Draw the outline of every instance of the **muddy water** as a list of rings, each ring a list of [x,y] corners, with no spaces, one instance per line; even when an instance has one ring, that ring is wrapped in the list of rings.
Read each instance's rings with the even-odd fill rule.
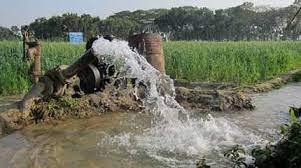
[[[194,167],[194,161],[201,156],[206,156],[212,167],[228,167],[227,163],[222,156],[223,150],[236,143],[241,143],[247,146],[251,146],[255,144],[262,144],[264,140],[273,140],[278,138],[277,131],[280,125],[289,122],[288,107],[301,105],[301,83],[292,84],[266,94],[254,95],[254,98],[257,109],[251,112],[241,112],[212,114],[214,117],[206,116],[200,116],[193,114],[190,117],[193,122],[183,128],[178,128],[172,125],[164,126],[158,126],[154,125],[152,114],[117,113],[113,114],[106,114],[100,117],[87,120],[72,120],[46,125],[35,125],[0,139],[0,167],[117,167]],[[7,106],[15,100],[8,100],[6,101],[1,99],[0,102]]]
[[[289,122],[290,120],[288,112],[290,106],[299,107],[301,106],[301,83],[291,84],[283,87],[283,88],[268,93],[253,95],[252,97],[254,101],[253,101],[256,106],[255,110],[251,112],[239,112],[227,114],[219,114],[218,117],[224,117],[228,120],[231,121],[240,127],[251,130],[255,132],[265,138],[270,139],[278,139],[279,137],[278,131],[280,126]]]
[[[12,95],[14,96],[0,97],[0,112],[3,112],[13,108],[17,108],[18,107],[17,102],[18,101],[20,100],[23,95]]]

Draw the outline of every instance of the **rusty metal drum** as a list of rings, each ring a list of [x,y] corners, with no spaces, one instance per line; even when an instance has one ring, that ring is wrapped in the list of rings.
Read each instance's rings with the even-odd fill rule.
[[[163,73],[165,73],[165,65],[163,49],[163,42],[162,37],[158,34],[140,34],[132,36],[129,39],[129,46],[138,50],[139,54],[143,55],[152,66],[158,70]]]

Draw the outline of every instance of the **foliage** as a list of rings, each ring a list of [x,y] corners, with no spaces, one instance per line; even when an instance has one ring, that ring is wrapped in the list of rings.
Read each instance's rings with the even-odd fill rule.
[[[241,167],[245,167],[249,166],[245,163],[245,156],[246,154],[245,149],[238,145],[235,146],[224,153],[224,157],[228,158],[229,159],[234,163],[235,167],[239,168]]]
[[[256,162],[254,162],[258,165],[262,165],[268,158],[268,157],[272,155],[272,151],[271,147],[267,145],[265,148],[262,148],[258,146],[254,147],[254,150],[253,148],[251,154],[255,159],[256,157]]]
[[[22,42],[12,41],[0,41],[0,95],[7,95],[24,93],[29,89],[31,85],[29,81],[28,72],[29,66],[23,62],[22,55],[23,54],[22,49]],[[84,51],[84,46],[80,45],[81,46],[72,45],[67,43],[59,42],[53,43],[43,42],[42,47],[42,68],[44,71],[55,67],[60,64],[68,64],[81,55]]]
[[[17,94],[21,92],[27,91],[29,87],[28,82],[29,84],[29,79],[27,74],[28,68],[27,64],[23,63],[22,54],[22,44],[21,42],[9,41],[3,41],[5,42],[0,42],[0,91],[0,95]]]
[[[181,79],[185,79],[189,81],[214,82],[227,82],[240,84],[240,85],[256,83],[270,78],[293,69],[300,68],[301,64],[301,42],[289,42],[284,42],[169,42],[165,43],[164,48],[166,67],[167,74],[174,78]],[[4,95],[17,94],[25,92],[29,89],[30,85],[27,73],[28,71],[28,65],[22,61],[22,43],[15,41],[4,41],[0,43],[0,95]],[[71,44],[62,42],[42,42],[42,69],[45,71],[61,64],[69,64],[84,53],[84,46]],[[117,60],[117,66],[123,63]]]
[[[216,40],[220,41],[227,40],[233,40],[237,41],[244,40],[277,40],[281,39],[285,36],[292,39],[298,39],[301,29],[297,21],[293,23],[292,27],[286,31],[287,22],[291,20],[291,17],[295,14],[299,7],[295,5],[277,9],[273,8],[267,9],[262,9],[255,7],[253,3],[247,2],[238,6],[226,9],[221,9],[213,11],[207,8],[185,7],[173,8],[166,14],[161,16],[155,20],[155,24],[159,26],[159,30],[168,34],[169,34],[171,39],[182,40]]]
[[[292,168],[296,168],[301,166],[301,123],[297,116],[295,115],[296,113],[296,109],[301,110],[297,108],[291,108],[290,110],[291,122],[288,126],[287,124],[285,131],[282,130],[283,137],[277,144],[273,146],[267,147],[265,149],[261,149],[259,148],[253,149],[252,153],[256,158],[256,164],[260,167],[265,167],[269,168],[270,167],[272,168],[277,167],[281,168],[283,167]]]
[[[261,168],[284,168],[282,167],[291,168],[297,168],[301,166],[301,122],[296,114],[300,114],[301,108],[296,108],[292,107],[289,111],[291,119],[291,123],[282,127],[281,134],[282,132],[283,138],[274,145],[268,145],[263,148],[258,146],[252,149],[250,155],[255,158],[255,165],[245,164],[244,158],[239,156],[242,150],[242,153],[247,154],[247,152],[242,148],[236,146],[225,153],[225,156],[231,160],[235,166],[239,166],[243,164],[247,168],[253,167],[255,166]]]
[[[70,107],[71,108],[77,105],[78,101],[77,103],[77,100],[71,97],[63,97],[59,99],[59,102],[60,100],[64,108],[65,107]]]
[[[69,97],[60,97],[62,98],[54,97],[48,97],[45,99],[36,101],[34,106],[31,107],[31,111],[30,115],[31,119],[37,123],[43,120],[52,118],[53,119],[57,119],[61,118],[65,115],[68,115],[69,111],[74,111],[75,113],[78,112],[72,108],[76,108],[81,106],[78,105],[80,104],[78,99],[76,99]]]
[[[197,161],[196,163],[196,167],[199,168],[210,168],[210,166],[206,164],[206,160],[204,156],[203,158]]]
[[[166,63],[166,71],[172,78],[188,80],[188,81],[217,82],[227,82],[239,84],[251,84],[266,80],[274,76],[300,67],[301,63],[301,54],[300,42],[218,42],[183,42],[167,42],[164,46],[164,51]]]
[[[84,32],[87,38],[89,35],[102,34],[112,34],[120,38],[125,39],[129,36],[129,32],[138,31],[144,27],[147,23],[153,23],[153,20],[163,14],[168,10],[160,9],[155,9],[153,10],[144,11],[142,10],[138,10],[133,12],[125,11],[117,13],[103,20],[100,20],[99,17],[94,17],[88,14],[78,15],[74,13],[66,13],[60,16],[53,16],[48,19],[43,17],[37,19],[32,23],[30,24],[30,28],[36,38],[44,40],[66,40],[67,32],[73,31],[78,32]]]
[[[291,122],[290,124],[286,124],[281,126],[280,129],[280,133],[284,135],[288,133],[289,133],[290,129],[291,129],[291,125],[295,124],[299,124],[299,114],[297,113],[299,110],[298,108],[292,107],[289,110],[289,111]]]
[[[14,33],[14,32],[7,28],[3,27],[0,26],[0,41],[3,40],[16,40],[17,38],[17,37]]]
[[[98,17],[95,17],[88,14],[79,15],[72,13],[66,13],[60,16],[53,16],[49,18],[37,18],[30,26],[31,30],[37,38],[44,40],[66,40],[67,32],[72,31],[81,31],[88,37],[92,34],[112,34],[117,37],[123,39],[127,39],[130,34],[148,31],[165,33],[171,40],[212,40],[216,41],[233,40],[237,41],[244,40],[278,40],[286,38],[293,39],[298,39],[301,31],[300,21],[301,16],[297,17],[296,21],[286,30],[286,26],[298,9],[298,5],[292,5],[282,8],[262,8],[255,7],[253,3],[247,2],[241,5],[227,9],[211,10],[207,8],[202,8],[187,6],[168,9],[137,10],[132,12],[128,11],[124,11],[117,13],[102,20]],[[16,30],[15,27],[11,30]]]
[[[83,32],[87,33],[96,34],[98,33],[97,28],[97,26],[100,21],[101,20],[97,17],[93,17],[87,14],[82,14],[84,15],[79,16],[76,14],[70,13],[66,13],[61,16],[52,16],[51,18],[47,19],[43,17],[41,18],[36,19],[33,23],[30,24],[30,29],[34,34],[35,37],[39,39],[56,40],[61,39],[59,40],[63,40],[67,38],[67,34],[65,33],[73,31],[78,32]]]

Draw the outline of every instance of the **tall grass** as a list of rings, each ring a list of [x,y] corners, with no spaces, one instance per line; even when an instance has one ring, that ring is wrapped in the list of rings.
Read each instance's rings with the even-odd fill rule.
[[[22,57],[23,57],[22,52],[22,42],[12,41],[0,41],[0,95],[4,95],[17,94],[25,92],[29,89],[31,84],[29,80],[28,73],[29,65],[23,62]],[[84,52],[84,45],[73,45],[68,43],[60,42],[42,42],[42,68],[44,71],[55,67],[60,64],[68,64],[74,60]]]
[[[301,67],[301,42],[168,42],[164,44],[164,49],[166,64],[166,71],[171,77],[179,79],[185,79],[189,81],[222,82],[228,82],[240,84],[249,84],[258,82],[269,78],[284,72]],[[14,41],[0,41],[0,95],[18,94],[26,91],[31,87],[27,73],[28,65],[22,61],[22,43]],[[45,71],[60,64],[68,64],[72,62],[84,52],[84,45],[74,45],[62,42],[42,42],[42,69]]]
[[[265,80],[281,73],[301,67],[301,42],[291,42],[285,41],[287,42],[170,42],[166,43],[164,48],[166,63],[166,67],[167,73],[171,75],[174,78],[181,79],[185,79],[189,81],[221,82],[227,82],[239,84],[250,84]]]
[[[28,78],[26,74],[27,70],[27,65],[22,62],[22,49],[21,47],[22,43],[5,41],[6,42],[0,42],[0,95],[14,94],[27,90],[29,86],[28,85]]]

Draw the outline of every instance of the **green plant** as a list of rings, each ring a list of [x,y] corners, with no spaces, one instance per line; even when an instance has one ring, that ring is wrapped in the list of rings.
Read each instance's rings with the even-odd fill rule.
[[[252,149],[250,155],[255,158],[255,164],[250,166],[254,166],[261,168],[294,168],[301,167],[301,123],[299,119],[297,114],[301,114],[300,113],[301,108],[297,108],[291,107],[289,111],[291,122],[281,127],[281,132],[283,136],[281,140],[274,145],[268,144],[264,148],[257,146]],[[243,148],[238,145],[225,152],[225,157],[229,158],[231,162],[232,162],[234,166],[244,166],[249,168],[249,165],[244,164],[245,157],[249,154],[243,150]]]
[[[251,84],[266,80],[278,75],[300,67],[301,63],[301,51],[300,42],[287,42],[289,41],[276,42],[207,42],[177,41],[179,42],[168,42],[164,44],[164,50],[166,66],[166,72],[172,77],[178,79],[182,79],[190,81],[211,82],[226,82],[238,84],[238,85]]]
[[[77,100],[71,97],[63,97],[58,100],[62,103],[63,108],[64,107],[70,107],[71,108],[77,105],[78,101],[77,103]]]
[[[237,145],[233,147],[228,150],[224,153],[224,157],[228,158],[233,164],[235,168],[250,168],[251,165],[248,165],[246,162],[246,155],[247,153],[244,148],[240,145]]]
[[[22,46],[22,42],[16,41],[0,41],[0,95],[4,96],[5,95],[20,94],[28,91],[31,86],[28,75],[28,62],[23,62],[22,58],[23,56]],[[60,64],[68,64],[74,60],[81,55],[84,51],[84,45],[73,45],[68,43],[60,42],[42,42],[42,67],[43,71],[53,68]]]
[[[196,167],[199,168],[210,168],[210,166],[206,164],[206,160],[204,156],[203,158],[197,161],[196,163]]]
[[[198,42],[179,41],[175,42],[168,42],[164,43],[164,50],[166,66],[166,73],[173,78],[189,81],[210,82],[222,82],[235,83],[239,85],[252,84],[271,78],[275,76],[301,67],[301,42],[290,41],[276,42]],[[22,61],[22,42],[16,41],[0,41],[0,96],[23,93],[27,91],[31,86],[28,76],[28,65]],[[61,64],[69,64],[81,55],[85,50],[83,45],[75,45],[64,42],[42,42],[42,68],[44,72]],[[119,67],[123,65],[122,60],[116,60],[116,66]]]

